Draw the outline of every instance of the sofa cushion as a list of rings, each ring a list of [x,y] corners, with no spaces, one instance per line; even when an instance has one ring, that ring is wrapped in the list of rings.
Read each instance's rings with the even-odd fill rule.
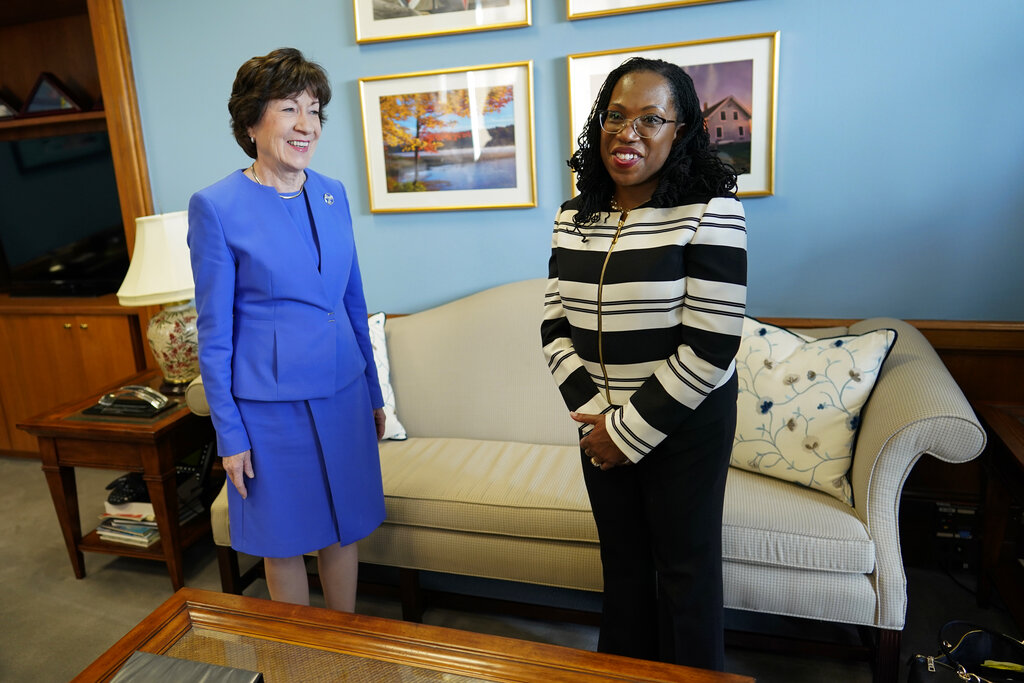
[[[583,481],[579,447],[541,445],[469,439],[414,437],[406,441],[380,443],[380,455],[388,523],[493,534],[573,541],[597,541],[596,529]]]
[[[475,533],[580,542],[597,544],[598,538],[583,480],[578,448],[450,438],[411,438],[406,441],[382,443],[380,449],[388,524]],[[874,567],[874,547],[862,522],[851,508],[818,492],[753,473],[730,470],[723,521],[723,558],[728,561],[839,572],[870,573]]]
[[[737,358],[737,374],[739,381],[737,428],[731,463],[734,467],[754,471],[821,490],[851,505],[852,494],[847,474],[850,467],[862,409],[870,395],[883,364],[896,338],[895,330],[881,329],[862,334],[812,339],[747,317]]]
[[[751,564],[846,573],[871,573],[875,567],[875,546],[865,526],[854,509],[834,498],[812,489],[751,472],[730,468],[723,517],[723,560]]]
[[[399,440],[407,438],[406,431],[397,416],[395,395],[390,382],[390,365],[387,348],[385,330],[386,317],[384,313],[376,313],[368,317],[369,333],[378,379],[384,402],[384,409],[386,418],[383,438]]]

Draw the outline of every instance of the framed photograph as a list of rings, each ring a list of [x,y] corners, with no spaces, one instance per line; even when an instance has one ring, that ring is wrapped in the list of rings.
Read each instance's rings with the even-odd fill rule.
[[[18,108],[9,97],[5,98],[1,92],[0,95],[0,120],[11,118],[13,118],[18,115]]]
[[[371,212],[391,212],[536,207],[536,177],[533,134],[532,61],[364,78],[359,80]]]
[[[356,43],[364,43],[527,26],[531,25],[530,0],[354,0]]]
[[[82,111],[82,107],[73,97],[66,88],[53,74],[44,72],[38,78],[31,92],[22,108],[21,116],[37,116],[78,112]]]
[[[704,111],[704,117],[711,139],[721,158],[734,166],[738,173],[738,195],[743,196],[764,196],[774,194],[775,129],[779,33],[770,33],[570,55],[568,61],[571,133],[571,152],[575,152],[577,139],[583,130],[601,85],[609,72],[633,55],[660,59],[681,65],[693,80]]]
[[[653,10],[729,1],[730,0],[567,0],[567,15],[570,20]]]

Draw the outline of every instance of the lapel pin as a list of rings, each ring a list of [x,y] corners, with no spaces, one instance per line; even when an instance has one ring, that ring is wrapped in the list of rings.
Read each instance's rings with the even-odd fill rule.
[[[326,193],[322,196],[324,201],[328,206],[333,205],[334,201],[334,196],[330,193]]]

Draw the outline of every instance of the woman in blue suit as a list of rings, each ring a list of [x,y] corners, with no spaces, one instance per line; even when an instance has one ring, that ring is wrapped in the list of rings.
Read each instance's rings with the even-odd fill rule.
[[[308,169],[319,138],[331,92],[326,72],[290,47],[248,60],[238,70],[228,105],[235,139],[254,163],[193,195],[189,207],[189,244],[196,288],[200,366],[224,468],[233,486],[228,489],[232,547],[244,553],[264,557],[271,599],[308,605],[309,593],[303,554],[319,550],[319,571],[328,608],[354,610],[358,561],[355,542],[371,533],[385,518],[377,441],[384,429],[383,402],[369,339],[366,310],[347,199],[342,183]]]

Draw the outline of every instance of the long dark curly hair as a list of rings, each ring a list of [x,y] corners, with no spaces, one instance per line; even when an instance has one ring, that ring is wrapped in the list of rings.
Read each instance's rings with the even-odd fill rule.
[[[624,62],[607,76],[590,113],[584,130],[577,140],[578,149],[566,163],[577,174],[578,206],[573,221],[577,228],[597,221],[600,213],[607,212],[615,187],[600,156],[601,128],[598,113],[607,108],[613,89],[622,77],[632,72],[649,71],[661,75],[668,81],[673,95],[677,121],[685,124],[662,167],[658,185],[651,199],[654,206],[675,206],[684,198],[728,196],[734,193],[736,186],[736,170],[723,162],[712,149],[702,110],[692,79],[680,66],[662,60],[634,57]]]

